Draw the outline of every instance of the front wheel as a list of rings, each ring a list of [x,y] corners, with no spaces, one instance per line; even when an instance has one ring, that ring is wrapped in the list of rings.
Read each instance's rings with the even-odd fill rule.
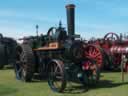
[[[49,63],[49,70],[48,79],[48,83],[51,89],[56,92],[63,92],[66,87],[66,80],[64,70],[64,63],[62,61],[58,60],[53,60],[53,61]]]

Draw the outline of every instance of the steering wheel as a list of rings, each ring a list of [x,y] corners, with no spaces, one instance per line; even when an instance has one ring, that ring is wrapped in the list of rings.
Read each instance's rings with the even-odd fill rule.
[[[120,39],[118,35],[116,33],[110,32],[108,33],[104,36],[104,40],[116,41]]]

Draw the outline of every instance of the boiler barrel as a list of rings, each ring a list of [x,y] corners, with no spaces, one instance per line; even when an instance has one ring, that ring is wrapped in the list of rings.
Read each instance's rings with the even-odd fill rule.
[[[115,46],[111,47],[110,51],[113,53],[128,53],[128,46]]]

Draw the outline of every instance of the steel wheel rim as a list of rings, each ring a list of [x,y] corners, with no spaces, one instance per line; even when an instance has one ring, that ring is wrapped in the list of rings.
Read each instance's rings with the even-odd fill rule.
[[[50,86],[52,89],[52,90],[57,92],[60,91],[61,88],[63,83],[63,72],[61,68],[56,64],[54,63],[53,65],[55,66],[52,66],[50,70],[53,70],[51,71],[53,72],[50,71],[50,75],[49,80],[50,78],[49,82]],[[59,78],[55,78],[58,76],[59,74]],[[60,81],[55,81],[58,80]],[[61,78],[60,76],[61,74]]]

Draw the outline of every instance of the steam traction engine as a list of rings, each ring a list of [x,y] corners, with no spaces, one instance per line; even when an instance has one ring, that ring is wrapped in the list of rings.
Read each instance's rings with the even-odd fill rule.
[[[93,59],[87,57],[84,53],[86,44],[78,38],[80,36],[75,34],[74,25],[74,9],[75,5],[71,4],[70,4],[66,6],[67,12],[68,32],[68,34],[65,30],[60,23],[58,28],[52,27],[49,29],[46,35],[34,36],[26,37],[19,40],[23,40],[23,44],[17,47],[17,61],[15,65],[15,71],[17,79],[25,81],[31,81],[32,78],[35,73],[39,74],[41,78],[45,76],[48,76],[48,83],[51,89],[58,92],[62,92],[65,89],[67,81],[73,81],[78,83],[82,83],[85,86],[96,83],[99,79],[99,68],[96,61]]]
[[[123,38],[123,36],[122,35],[118,36],[116,33],[110,32],[106,34],[103,39],[91,40],[87,43],[91,44],[88,46],[87,47],[88,51],[85,54],[91,58],[94,58],[99,62],[100,65],[101,65],[105,68],[110,69],[117,69],[121,68],[122,56],[126,57],[125,58],[125,63],[123,67],[124,67],[124,70],[128,72],[128,59],[127,61],[128,55],[128,40],[127,38]],[[95,50],[92,46],[98,46],[100,47],[98,51],[96,51]],[[103,58],[95,58],[97,56],[101,57]],[[99,55],[97,54],[95,55],[96,52],[98,53],[99,51]],[[100,54],[101,52],[104,54]],[[100,62],[104,62],[102,63],[100,63]]]
[[[3,37],[2,33],[1,35],[0,33],[0,69],[1,69],[5,66],[3,65],[14,64],[15,60],[15,51],[17,44],[17,43],[14,39],[7,37]]]

